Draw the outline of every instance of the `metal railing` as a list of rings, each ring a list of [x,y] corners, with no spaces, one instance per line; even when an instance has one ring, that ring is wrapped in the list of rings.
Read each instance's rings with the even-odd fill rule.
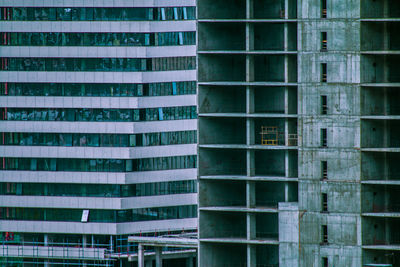
[[[197,240],[198,236],[197,229],[155,229],[154,232],[146,233],[140,233],[132,234],[129,236],[152,237],[175,237],[196,238]],[[118,257],[127,255],[127,256],[138,253],[138,244],[133,242],[128,242],[128,236],[122,236],[116,239],[115,250],[110,252],[111,257],[118,256]],[[169,251],[187,249],[185,248],[181,248],[167,247],[164,249]],[[154,248],[150,248],[145,251],[154,252]]]
[[[24,266],[26,264],[31,264],[34,266],[41,266],[44,264],[49,264],[49,266],[59,265],[66,266],[81,266],[106,267],[110,267],[115,266],[110,261],[104,262],[97,261],[83,262],[68,262],[64,261],[60,262],[46,260],[44,261],[30,261],[21,259],[21,260],[10,259],[4,258],[6,259],[0,260],[0,263],[3,267],[3,264],[7,264],[4,266],[9,266],[7,265],[11,264],[11,266],[15,266],[15,264]]]
[[[73,260],[76,259],[85,260],[110,261],[105,256],[110,250],[110,244],[93,244],[93,248],[89,243],[85,246],[81,243],[71,243],[43,242],[9,241],[3,240],[1,244],[0,257],[21,257],[42,258],[49,259],[53,258],[62,259],[69,259]]]

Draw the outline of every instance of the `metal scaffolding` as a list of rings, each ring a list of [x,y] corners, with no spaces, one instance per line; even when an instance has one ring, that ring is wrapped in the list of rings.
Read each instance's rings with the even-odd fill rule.
[[[279,137],[278,127],[274,126],[261,126],[261,133],[260,131],[261,137],[261,144],[264,145],[278,145],[278,141]]]

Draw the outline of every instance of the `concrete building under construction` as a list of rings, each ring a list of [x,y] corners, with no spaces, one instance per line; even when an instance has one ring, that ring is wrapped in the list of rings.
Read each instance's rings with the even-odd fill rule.
[[[196,138],[197,121],[196,104],[196,4],[194,0],[117,0],[113,1],[93,0],[60,1],[56,0],[0,0],[0,55],[1,59],[0,80],[0,266],[132,266],[139,246],[128,242],[128,235],[145,236],[171,235],[197,231]],[[170,263],[177,266],[194,261],[193,253],[176,255],[170,250],[166,258],[182,258]],[[151,265],[154,258],[146,251],[146,265]]]
[[[392,0],[264,0],[198,0],[198,47],[199,175],[199,261],[201,266],[284,266],[319,267],[400,266],[399,203],[399,146],[400,112],[399,105],[400,69],[396,66],[400,59],[400,2]]]

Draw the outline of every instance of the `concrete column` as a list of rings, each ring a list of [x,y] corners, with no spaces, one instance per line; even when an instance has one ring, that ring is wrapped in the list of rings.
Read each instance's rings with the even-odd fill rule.
[[[285,61],[284,68],[284,80],[287,84],[289,81],[289,59],[287,54],[286,53],[284,60]],[[284,51],[288,51],[289,42],[288,23],[285,23],[284,26]],[[285,0],[285,19],[288,19],[289,17],[289,5],[288,0]],[[284,89],[287,90],[287,89],[288,88]]]
[[[254,50],[254,29],[253,24],[247,23],[246,24],[246,51],[249,51]],[[246,81],[253,81],[254,79],[254,71],[253,56],[251,55],[246,55]]]
[[[138,267],[145,267],[144,262],[144,248],[142,244],[139,244],[138,247]]]
[[[285,83],[288,83],[289,81],[289,59],[287,54],[285,54],[284,63],[284,79]],[[284,25],[284,51],[288,51],[288,25],[286,22]]]
[[[285,114],[289,114],[289,88],[287,87],[285,87],[284,96],[284,108]]]
[[[254,29],[252,24],[246,22],[246,51],[254,50]],[[254,81],[254,59],[252,55],[246,55],[246,82]],[[254,91],[250,86],[246,86],[246,113],[254,113]],[[253,0],[246,0],[246,18],[249,19],[253,17]],[[248,138],[248,145],[254,143],[251,137],[254,133],[248,130],[252,130],[251,125],[253,123],[248,120],[247,122]]]
[[[287,54],[286,53],[284,60],[284,82],[287,83],[289,82],[289,59]],[[284,25],[284,51],[288,52],[289,40],[288,25],[286,22]],[[285,114],[289,114],[289,94],[288,87],[285,87],[284,98],[284,104]],[[289,127],[289,123],[287,118],[285,119],[284,142],[285,146],[288,146]],[[289,153],[287,149],[285,152],[285,177],[289,177]],[[285,19],[289,19],[289,1],[285,0]],[[286,181],[285,186],[285,202],[289,202],[289,193],[288,184]]]
[[[289,163],[290,165],[289,156],[289,152],[287,149],[285,152],[285,177],[289,177],[290,176],[290,172],[289,167],[290,169]],[[288,182],[285,182],[285,188],[284,186],[285,193],[284,191],[285,197],[285,202],[289,202],[289,186]],[[285,129],[286,127],[286,122],[285,124]],[[285,131],[286,133],[286,128]],[[286,134],[285,135],[286,137]]]
[[[390,39],[389,41],[388,23],[387,22],[383,22],[383,50],[389,50],[390,46],[389,48]],[[384,55],[383,58],[383,82],[386,83],[388,82],[389,74],[389,69],[387,61],[387,55]],[[383,0],[383,14],[385,18],[388,17],[389,17],[389,7],[388,0]],[[385,112],[386,114],[386,110],[385,108]]]
[[[285,182],[285,202],[289,202],[290,201],[289,192],[289,186],[288,182]]]
[[[255,109],[254,106],[254,89],[249,86],[247,86],[246,89],[246,113],[251,114],[252,112],[253,114]],[[248,81],[251,81],[249,77]]]
[[[155,247],[155,253],[156,263],[156,267],[162,267],[162,247]]]
[[[254,120],[251,118],[247,118],[246,123],[246,143],[247,145],[251,145],[255,144],[255,137]],[[253,89],[249,86],[247,86],[246,91],[246,114],[250,114],[254,112],[254,93]],[[247,172],[247,176],[254,176],[255,172],[254,151],[250,150],[247,150],[246,153],[247,162],[246,164]]]
[[[248,150],[246,151],[247,163],[247,176],[250,177],[254,176],[255,174],[255,170],[254,151],[250,150]]]
[[[247,240],[251,240],[256,238],[256,218],[254,213],[247,213],[246,222],[246,236]]]
[[[289,0],[285,0],[285,19],[289,19]]]
[[[254,9],[253,0],[246,0],[246,18],[248,19],[252,19],[254,14]]]
[[[256,197],[255,186],[255,182],[253,181],[247,181],[246,186],[246,205],[248,208],[252,208],[255,207],[256,203]]]
[[[290,177],[290,169],[289,169],[290,167],[289,152],[287,149],[285,152],[285,177]]]
[[[256,267],[256,247],[254,245],[248,244],[247,247],[247,267]]]

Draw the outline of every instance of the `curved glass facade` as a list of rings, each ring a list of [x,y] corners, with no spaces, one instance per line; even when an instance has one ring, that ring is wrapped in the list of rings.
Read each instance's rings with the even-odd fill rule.
[[[70,158],[2,158],[1,170],[35,171],[53,171],[86,172],[126,172],[147,171],[168,170],[177,169],[196,168],[196,155],[188,155],[186,156],[177,156],[152,158],[132,159],[92,159]]]
[[[153,8],[141,7],[130,8],[86,7],[13,7],[1,7],[1,20],[24,21],[152,21],[175,20],[195,20],[195,7],[157,7]]]
[[[148,146],[173,145],[176,144],[193,144],[197,142],[196,131],[178,131],[176,132],[159,132],[139,134],[99,134],[77,133],[25,133],[19,132],[1,133],[3,145],[26,146],[55,146],[78,147],[125,147]]]
[[[0,111],[4,116],[0,120],[19,121],[85,121],[108,122],[127,122],[146,121],[169,120],[192,119],[197,118],[196,110],[196,106],[185,106],[181,107],[168,107],[160,108],[138,109],[71,109],[73,108],[65,109],[43,109],[21,108],[16,108],[0,109]]]
[[[183,82],[148,83],[133,84],[123,83],[0,83],[0,95],[3,96],[86,96],[123,97],[159,96],[179,95],[196,94],[196,81],[185,81]]]
[[[6,0],[0,8],[0,19],[3,26],[0,37],[0,177],[6,178],[0,182],[0,222],[1,228],[0,239],[4,242],[22,241],[21,245],[25,254],[28,241],[41,242],[41,248],[53,250],[51,242],[75,242],[90,250],[100,248],[99,244],[105,244],[106,251],[93,258],[86,253],[74,261],[82,266],[124,266],[129,264],[124,257],[115,262],[109,253],[122,252],[119,240],[143,232],[147,234],[161,230],[177,233],[196,230],[197,207],[194,195],[197,191],[196,174],[197,111],[194,105],[196,101],[196,16],[195,1],[123,1],[62,1],[44,0],[27,2]],[[31,265],[30,257],[9,257],[2,255],[0,265],[8,266],[18,260],[17,266]],[[51,266],[55,259],[59,265],[69,262],[72,254],[64,253],[61,260],[38,256],[33,261]],[[39,204],[51,197],[55,202],[50,206]],[[89,214],[87,222],[82,220],[83,214]],[[133,223],[157,220],[151,223]],[[146,7],[131,7],[142,4]]]
[[[196,180],[185,180],[181,181],[157,182],[153,183],[131,184],[124,185],[112,184],[86,184],[44,183],[0,183],[0,195],[12,195],[35,196],[44,196],[93,197],[135,197],[161,195],[176,194],[184,194],[197,192]]]
[[[73,33],[51,32],[37,33],[15,32],[5,32],[0,34],[2,37],[0,40],[0,45],[7,46],[89,46],[122,46],[126,47],[139,46],[160,46],[183,45],[196,45],[196,36],[195,32],[173,32],[151,33]]]
[[[6,71],[69,71],[86,71],[95,72],[99,71],[104,72],[127,72],[150,71],[192,70],[195,69],[196,65],[195,57],[168,57],[166,58],[0,58],[2,62],[2,66],[1,70]]]
[[[88,222],[115,223],[158,220],[178,219],[189,218],[194,218],[197,216],[196,205],[186,205],[184,206],[158,207],[154,208],[147,208],[123,210],[91,210],[88,218]],[[76,209],[54,209],[32,208],[24,208],[4,207],[0,209],[0,220],[15,220],[38,221],[49,221],[72,222],[81,222],[82,210]]]

